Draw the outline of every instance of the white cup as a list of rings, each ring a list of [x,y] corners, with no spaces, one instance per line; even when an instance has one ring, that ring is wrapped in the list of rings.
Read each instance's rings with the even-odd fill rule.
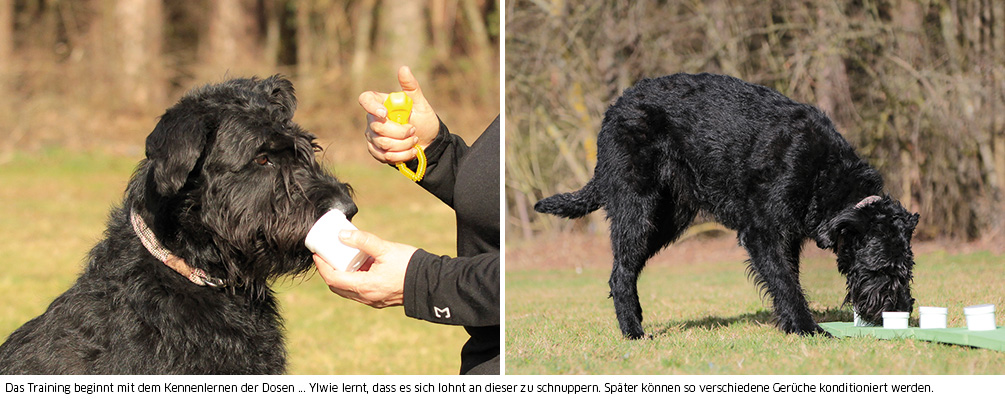
[[[923,306],[919,308],[920,319],[919,323],[920,329],[942,329],[947,327],[947,318],[948,308],[944,307],[929,307]]]
[[[908,329],[908,324],[909,312],[882,312],[883,322],[883,327],[887,329]]]
[[[861,318],[857,312],[853,308],[854,322],[853,326],[858,327],[873,327],[876,326],[872,324],[867,322]]]
[[[994,304],[984,304],[980,305],[976,305],[964,308],[964,313],[966,317],[967,325],[968,329],[974,331],[983,331],[994,330],[996,329],[995,320],[995,308]]]
[[[342,243],[338,236],[339,232],[343,230],[358,230],[353,224],[349,222],[343,212],[336,209],[332,209],[321,217],[310,230],[305,240],[306,247],[311,251],[319,255],[336,270],[350,272],[358,270],[369,256],[365,253]]]

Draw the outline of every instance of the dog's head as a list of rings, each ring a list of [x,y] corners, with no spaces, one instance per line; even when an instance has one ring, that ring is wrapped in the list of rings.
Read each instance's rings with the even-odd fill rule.
[[[873,324],[882,324],[882,311],[911,311],[914,303],[910,290],[914,262],[911,247],[911,239],[919,218],[918,214],[911,214],[888,196],[870,196],[858,204],[842,211],[834,218],[822,225],[817,235],[817,240],[819,247],[835,249],[839,271],[846,276],[848,293],[844,302],[851,303],[862,319]]]
[[[166,111],[146,141],[146,157],[130,184],[126,203],[142,215],[164,246],[196,267],[204,269],[212,275],[224,277],[238,285],[259,284],[272,277],[308,271],[312,263],[311,254],[304,245],[304,239],[314,222],[330,208],[339,208],[350,218],[357,212],[349,186],[336,179],[318,163],[315,152],[321,151],[313,136],[291,121],[297,104],[290,80],[274,76],[266,79],[236,79],[195,89]]]

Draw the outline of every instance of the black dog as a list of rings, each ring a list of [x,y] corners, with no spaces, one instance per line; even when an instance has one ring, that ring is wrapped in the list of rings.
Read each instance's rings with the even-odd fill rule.
[[[609,219],[614,262],[610,285],[620,328],[629,339],[643,337],[641,308],[637,291],[637,278],[647,260],[678,237],[701,210],[738,233],[739,242],[750,255],[749,272],[771,297],[781,330],[803,334],[823,333],[812,317],[799,282],[799,256],[804,239],[813,238],[819,247],[835,250],[839,270],[847,278],[847,298],[863,319],[878,324],[882,311],[911,311],[914,301],[909,292],[914,258],[909,244],[918,218],[882,192],[882,177],[856,154],[824,114],[812,106],[799,104],[771,89],[726,76],[677,74],[655,79],[646,79],[629,89],[606,113],[598,139],[598,158],[594,177],[579,191],[552,196],[535,204],[536,211],[567,217],[581,217],[603,206]]]
[[[128,185],[122,206],[111,212],[105,238],[90,253],[87,268],[73,286],[53,302],[45,313],[13,332],[0,349],[0,374],[268,374],[284,372],[286,356],[276,301],[267,283],[278,276],[308,272],[313,262],[303,240],[313,223],[330,208],[341,208],[349,217],[357,212],[348,187],[323,170],[315,159],[315,137],[291,122],[296,105],[292,83],[285,79],[273,77],[266,79],[237,79],[191,91],[165,113],[146,140],[146,155]]]

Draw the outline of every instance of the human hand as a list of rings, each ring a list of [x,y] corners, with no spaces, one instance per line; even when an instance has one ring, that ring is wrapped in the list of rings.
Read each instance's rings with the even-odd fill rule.
[[[351,247],[356,248],[371,256],[371,260],[364,263],[363,270],[352,272],[344,272],[335,269],[315,253],[314,259],[317,270],[329,287],[331,291],[341,296],[379,309],[391,306],[403,305],[403,292],[405,273],[410,259],[417,248],[408,245],[386,241],[370,233],[362,231],[343,230],[339,234],[340,241]],[[366,264],[372,262],[368,270]]]
[[[402,91],[412,98],[413,104],[409,123],[402,125],[387,120],[387,111],[383,104],[389,94],[373,91],[369,91],[359,94],[358,102],[367,113],[367,128],[365,132],[369,153],[378,161],[388,164],[394,164],[411,160],[417,156],[414,147],[417,143],[424,148],[432,142],[439,130],[439,120],[434,111],[425,98],[417,80],[407,66],[402,66],[398,72],[398,80]]]

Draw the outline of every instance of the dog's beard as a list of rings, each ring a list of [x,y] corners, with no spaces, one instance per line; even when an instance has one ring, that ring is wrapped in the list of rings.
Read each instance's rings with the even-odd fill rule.
[[[861,318],[870,324],[878,325],[882,324],[882,312],[887,311],[893,311],[912,312],[914,300],[911,296],[910,289],[910,276],[897,272],[890,274],[871,272],[864,272],[848,274],[848,292],[844,302],[850,303]],[[899,271],[910,270],[901,266],[893,266],[883,269]]]

